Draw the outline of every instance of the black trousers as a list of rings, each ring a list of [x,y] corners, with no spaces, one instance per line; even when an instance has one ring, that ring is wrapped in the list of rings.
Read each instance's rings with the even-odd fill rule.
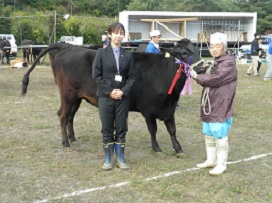
[[[121,143],[125,143],[125,138],[128,127],[127,120],[129,108],[129,99],[127,98],[125,99],[115,100],[109,97],[99,97],[98,100],[100,118],[102,126],[102,130],[101,131],[103,138],[103,143],[105,144],[115,142]]]

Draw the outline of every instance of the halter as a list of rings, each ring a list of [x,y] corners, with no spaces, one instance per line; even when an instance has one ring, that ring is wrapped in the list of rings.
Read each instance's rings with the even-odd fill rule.
[[[203,60],[199,60],[199,61],[189,66],[190,69],[192,69],[197,66],[201,63],[204,63],[205,65],[205,61]]]
[[[192,86],[191,84],[189,70],[190,64],[192,60],[192,56],[191,55],[188,63],[186,63],[176,58],[174,59],[176,60],[175,63],[180,65],[179,69],[178,69],[174,78],[168,91],[168,94],[171,95],[174,87],[175,87],[177,81],[180,77],[182,71],[183,72],[186,74],[186,81],[181,93],[181,95],[185,95],[187,91],[188,88],[189,90],[189,95],[193,94],[192,93]]]

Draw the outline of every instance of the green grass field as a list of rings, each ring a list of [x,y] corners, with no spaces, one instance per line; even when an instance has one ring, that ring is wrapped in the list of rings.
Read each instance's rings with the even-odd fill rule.
[[[30,76],[30,83],[25,97],[20,97],[21,89],[21,81],[27,69],[12,69],[6,66],[0,67],[0,202],[53,202],[74,203],[105,202],[140,202],[147,203],[160,202],[165,203],[184,202],[197,203],[201,202],[214,203],[255,202],[253,203],[272,202],[271,184],[272,180],[272,136],[272,81],[264,82],[262,77],[266,70],[266,63],[261,66],[261,77],[246,77],[245,73],[248,65],[237,65],[239,74],[233,119],[233,126],[229,134],[230,149],[228,170],[223,175],[216,177],[208,176],[208,169],[195,170],[195,165],[205,160],[204,138],[201,134],[201,122],[199,116],[199,111],[201,87],[193,81],[193,95],[181,97],[179,102],[180,108],[176,110],[177,137],[187,155],[180,159],[176,158],[172,148],[170,138],[162,122],[158,121],[158,142],[164,153],[156,154],[151,151],[150,144],[150,136],[143,118],[139,113],[129,113],[129,130],[127,137],[126,160],[131,167],[130,171],[123,171],[117,168],[107,172],[102,171],[103,157],[100,128],[101,126],[97,109],[83,102],[75,118],[75,130],[78,141],[69,148],[62,148],[59,121],[56,113],[60,105],[58,89],[55,84],[51,69],[48,65],[38,66]],[[265,154],[266,156],[247,161],[243,159]]]

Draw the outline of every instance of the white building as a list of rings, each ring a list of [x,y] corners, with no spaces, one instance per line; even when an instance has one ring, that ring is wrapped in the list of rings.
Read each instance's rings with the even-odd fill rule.
[[[245,41],[251,42],[254,37],[254,33],[256,32],[257,16],[257,12],[251,13],[217,12],[178,12],[156,11],[123,11],[119,13],[119,22],[123,24],[127,32],[123,42],[134,41],[149,41],[149,32],[153,29],[157,29],[161,31],[162,35],[161,41],[168,42],[177,41],[183,38],[187,38],[194,42],[205,41],[209,41],[210,34],[217,32],[222,32],[227,34],[229,42]]]

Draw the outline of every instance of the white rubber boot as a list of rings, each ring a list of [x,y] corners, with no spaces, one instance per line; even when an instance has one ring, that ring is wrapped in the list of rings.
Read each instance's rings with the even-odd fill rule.
[[[225,172],[227,169],[226,162],[227,164],[228,152],[229,148],[228,143],[228,137],[224,137],[223,139],[218,139],[216,140],[217,158],[217,164],[215,168],[210,171],[209,172],[210,175],[219,175]]]
[[[207,160],[203,163],[197,164],[197,167],[200,168],[208,168],[215,167],[216,165],[216,147],[215,138],[212,136],[205,136],[205,143],[207,156]]]

